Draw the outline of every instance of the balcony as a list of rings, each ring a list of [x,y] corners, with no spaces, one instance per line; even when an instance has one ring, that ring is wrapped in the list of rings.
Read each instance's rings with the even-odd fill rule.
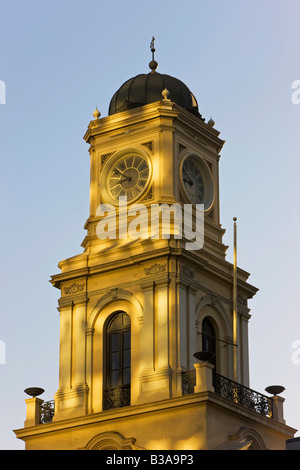
[[[216,394],[246,408],[250,409],[267,417],[271,418],[273,414],[273,404],[272,399],[260,393],[242,385],[214,372],[212,374],[212,385]],[[183,373],[182,378],[184,394],[194,393],[194,388],[196,385],[196,370],[192,371],[187,371]]]
[[[283,417],[283,405],[284,399],[276,394],[282,392],[285,388],[277,386],[271,386],[266,390],[275,396],[269,397],[245,386],[229,379],[215,372],[214,367],[211,363],[203,361],[199,363],[193,364],[196,370],[186,371],[182,372],[182,389],[184,395],[193,393],[210,391],[223,398],[245,409],[253,411],[268,418],[271,418],[282,423],[286,423]]]
[[[267,396],[229,379],[215,372],[213,364],[207,361],[203,361],[194,364],[195,370],[185,371],[181,373],[182,383],[182,394],[185,395],[203,392],[210,392],[223,399],[227,400],[241,409],[249,410],[267,418],[284,423],[283,414],[283,405],[284,399],[276,394],[281,392],[283,388],[273,386],[266,390],[270,393],[275,393],[271,398]],[[26,400],[27,404],[27,418],[25,422],[25,427],[34,426],[41,424],[51,423],[54,415],[54,400],[44,401],[35,396]],[[114,387],[116,388],[104,390],[104,398],[103,409],[106,410],[130,406],[130,387]]]
[[[215,389],[215,393],[237,404],[261,414],[271,419],[273,415],[273,403],[272,399],[260,393],[242,385],[228,379],[214,372],[213,377],[213,384]]]

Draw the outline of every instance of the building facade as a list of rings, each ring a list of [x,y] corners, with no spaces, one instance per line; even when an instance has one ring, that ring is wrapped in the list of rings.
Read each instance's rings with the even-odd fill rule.
[[[36,394],[27,400],[27,415],[24,428],[15,430],[17,437],[25,441],[27,449],[137,449],[160,450],[250,449],[285,449],[286,441],[294,436],[295,430],[286,425],[283,415],[283,398],[277,395],[269,397],[249,389],[248,324],[250,317],[248,302],[258,290],[248,282],[249,274],[226,260],[226,247],[222,241],[224,231],[220,223],[219,160],[223,142],[211,119],[207,122],[200,115],[196,98],[180,80],[157,72],[157,64],[153,57],[148,74],[141,74],[125,82],[112,98],[108,115],[102,118],[96,110],[84,136],[90,151],[90,214],[85,225],[86,233],[81,254],[60,262],[60,273],[52,276],[52,285],[59,289],[60,335],[59,385],[53,403],[43,401]]]

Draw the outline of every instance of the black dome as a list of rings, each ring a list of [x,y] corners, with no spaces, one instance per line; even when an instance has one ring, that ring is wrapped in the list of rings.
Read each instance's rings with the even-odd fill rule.
[[[201,118],[201,115],[199,114],[198,105],[195,97],[184,83],[178,79],[168,75],[157,73],[155,70],[147,74],[140,74],[126,81],[112,97],[109,108],[109,115],[111,115],[126,110],[138,107],[158,101],[162,101],[162,91],[166,88],[169,92],[169,99],[193,114]]]

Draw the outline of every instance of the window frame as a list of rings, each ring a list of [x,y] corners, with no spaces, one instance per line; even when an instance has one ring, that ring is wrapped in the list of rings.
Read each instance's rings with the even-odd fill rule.
[[[124,403],[128,404],[128,395],[130,400],[131,376],[131,323],[129,315],[124,311],[117,311],[110,315],[108,318],[104,328],[104,370],[103,383],[104,395],[110,395],[110,400],[114,403],[110,406],[106,406],[106,409],[115,407],[126,406]],[[114,368],[112,357],[113,353],[117,354],[116,359],[117,367]],[[116,336],[116,349],[115,351],[112,345],[112,339],[115,334]],[[112,378],[112,372],[116,373],[117,380],[115,382]],[[112,323],[117,324],[120,318],[122,315],[121,325],[117,326]],[[127,399],[120,398],[120,395],[126,393]],[[126,351],[129,358],[125,364],[125,357]],[[125,374],[127,374],[127,378],[125,378]],[[119,393],[113,394],[118,391]],[[119,397],[119,403],[117,397]]]

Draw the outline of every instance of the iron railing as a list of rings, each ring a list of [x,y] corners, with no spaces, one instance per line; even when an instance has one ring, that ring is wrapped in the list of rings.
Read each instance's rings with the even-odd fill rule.
[[[272,419],[273,415],[272,399],[264,395],[245,386],[231,380],[213,371],[213,385],[216,394],[246,408],[256,412]],[[130,406],[130,386],[119,386],[104,390],[104,400],[103,409],[105,410],[127,406]],[[196,384],[196,370],[182,372],[182,389],[184,395],[194,393],[194,387]],[[55,408],[54,400],[44,401],[41,406],[41,416],[40,420],[41,424],[50,423],[53,419]]]
[[[194,370],[188,370],[190,371],[186,371],[182,372],[182,387],[183,393],[184,395],[194,393],[194,388],[196,384],[196,371]]]
[[[272,399],[264,395],[245,386],[231,380],[213,371],[213,385],[216,394],[246,408],[254,411],[267,417],[271,418],[273,415]],[[194,370],[189,371],[184,371],[182,374],[182,389],[184,395],[194,393],[194,387],[196,383],[196,374]]]
[[[107,410],[108,409],[118,408],[126,406],[130,406],[130,387],[131,386],[128,385],[124,386],[119,386],[111,388],[105,389],[104,392],[104,398],[103,409]]]
[[[272,399],[264,395],[245,386],[231,380],[216,373],[213,373],[213,385],[215,389],[215,393],[236,403],[246,408],[254,411],[267,417],[271,418],[273,415]]]
[[[115,388],[106,389],[104,392],[104,409],[110,409],[122,407],[126,406],[130,406],[130,386],[120,386]],[[50,401],[44,401],[41,405],[40,423],[44,424],[52,422],[55,410],[55,404],[54,399]]]
[[[55,408],[54,409],[55,405],[54,400],[49,400],[51,401],[44,401],[41,406],[41,416],[40,420],[41,424],[49,423],[52,422],[54,414]]]

